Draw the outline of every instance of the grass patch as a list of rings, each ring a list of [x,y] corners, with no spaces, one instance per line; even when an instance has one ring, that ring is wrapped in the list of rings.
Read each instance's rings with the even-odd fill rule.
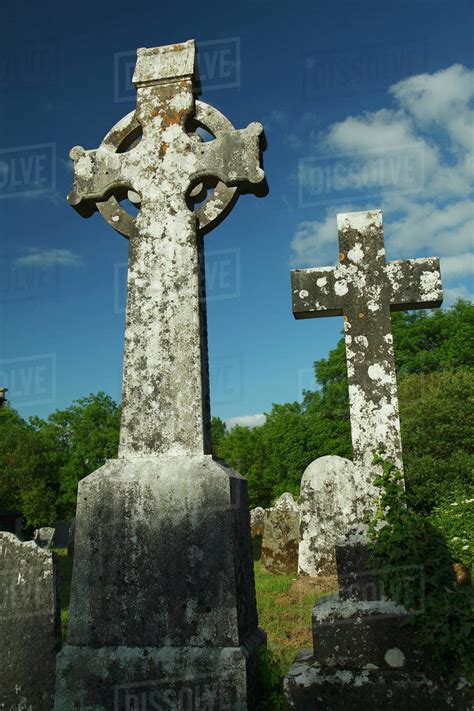
[[[73,557],[67,555],[67,548],[53,548],[58,557],[59,589],[60,611],[61,623],[61,629],[62,643],[66,644],[68,621],[68,613],[72,573]]]
[[[312,648],[311,611],[319,597],[337,590],[336,576],[330,576],[316,580],[315,579],[293,575],[275,575],[262,569],[258,560],[254,564],[259,626],[267,632],[268,648],[273,658],[280,666],[284,675],[287,671],[298,651],[303,648]]]

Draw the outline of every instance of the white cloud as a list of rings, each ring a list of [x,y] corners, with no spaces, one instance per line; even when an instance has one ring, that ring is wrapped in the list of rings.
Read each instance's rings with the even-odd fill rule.
[[[236,426],[240,426],[252,428],[262,426],[266,420],[266,416],[263,412],[258,414],[243,416],[239,416],[225,420],[226,427],[229,431]]]
[[[331,125],[320,138],[312,162],[323,166],[325,176],[329,175],[328,166],[333,171],[323,187],[324,204],[331,205],[318,220],[301,222],[296,228],[292,241],[291,266],[323,266],[332,262],[337,253],[337,235],[335,213],[379,207],[383,208],[385,236],[389,258],[413,258],[419,256],[440,256],[443,279],[448,299],[457,295],[470,298],[469,290],[458,282],[473,273],[474,221],[473,193],[474,185],[474,71],[460,65],[454,65],[435,73],[412,76],[388,88],[396,104],[394,108],[385,108],[348,117]],[[335,180],[337,161],[348,170],[339,181]],[[417,160],[419,170],[411,184],[409,171]],[[300,170],[300,190],[309,190],[303,182],[305,176]],[[403,163],[403,151],[408,152],[412,163]],[[381,164],[384,169],[378,173],[370,168]],[[324,163],[322,157],[329,155],[334,163]],[[321,182],[313,184],[321,191]],[[346,198],[344,208],[340,203]]]
[[[26,255],[19,257],[15,260],[15,266],[22,268],[30,267],[43,268],[48,268],[53,266],[72,267],[77,267],[82,265],[82,260],[80,256],[68,250],[51,248],[53,249],[29,248]]]

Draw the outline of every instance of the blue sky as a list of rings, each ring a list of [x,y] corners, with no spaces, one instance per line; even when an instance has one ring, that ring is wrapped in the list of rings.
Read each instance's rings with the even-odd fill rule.
[[[127,243],[97,216],[84,220],[65,203],[72,177],[68,151],[74,145],[95,149],[112,125],[135,106],[129,80],[135,49],[197,39],[204,100],[216,106],[239,128],[257,119],[264,124],[269,145],[264,162],[271,193],[264,199],[243,195],[227,220],[206,237],[209,298],[208,306],[212,412],[227,420],[258,423],[274,402],[294,401],[313,383],[312,364],[335,346],[342,326],[338,318],[295,322],[291,312],[289,268],[329,265],[337,258],[336,212],[382,207],[388,258],[440,255],[447,305],[458,296],[473,296],[473,248],[473,3],[461,1],[361,2],[353,1],[327,3],[252,0],[217,6],[206,0],[198,4],[142,2],[136,11],[126,2],[83,3],[74,11],[63,2],[15,3],[3,28],[0,55],[0,320],[0,378],[10,388],[11,403],[24,415],[45,415],[99,389],[120,400]]]

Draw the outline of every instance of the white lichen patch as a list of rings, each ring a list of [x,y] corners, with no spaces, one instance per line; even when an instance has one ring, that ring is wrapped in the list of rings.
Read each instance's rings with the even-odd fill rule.
[[[400,649],[395,647],[390,649],[385,653],[384,658],[388,666],[399,669],[404,667],[406,663],[406,658],[404,654]]]
[[[299,293],[299,297],[302,299],[304,299],[308,297],[309,293],[307,290],[301,290]]]
[[[350,261],[355,262],[353,263],[359,264],[364,258],[364,252],[362,248],[362,244],[360,242],[356,242],[353,248],[348,251],[347,255]]]
[[[325,277],[320,277],[322,278],[318,278],[316,281],[317,286],[321,288],[325,287],[327,283],[327,278]]]

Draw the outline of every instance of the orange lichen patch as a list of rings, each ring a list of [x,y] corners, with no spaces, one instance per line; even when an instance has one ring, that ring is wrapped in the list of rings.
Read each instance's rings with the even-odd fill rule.
[[[349,319],[347,315],[345,315],[343,316],[344,322],[349,322]]]
[[[178,124],[182,124],[184,118],[186,114],[186,111],[180,110],[182,111],[177,110],[173,111],[169,111],[163,115],[163,125],[168,126]]]
[[[163,142],[160,146],[159,151],[159,157],[162,159],[166,153],[166,150],[167,152],[169,146],[168,144]]]
[[[362,312],[358,314],[358,317],[362,319],[363,318],[365,317],[365,314]]]
[[[346,258],[346,256],[345,252],[341,251],[339,254],[339,258],[341,262],[342,261]]]

